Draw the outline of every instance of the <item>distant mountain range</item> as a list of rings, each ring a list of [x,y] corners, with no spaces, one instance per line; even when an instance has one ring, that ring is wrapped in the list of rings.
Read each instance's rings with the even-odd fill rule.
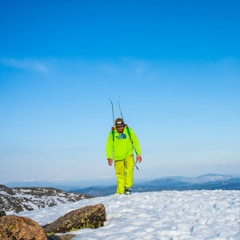
[[[161,191],[166,190],[177,190],[181,191],[188,190],[215,190],[219,189],[224,190],[240,190],[240,176],[225,175],[219,174],[206,174],[194,178],[178,176],[174,176],[158,178],[150,181],[135,181],[134,187],[132,188],[133,192]],[[116,192],[116,179],[109,179],[101,180],[97,180],[87,181],[58,181],[54,182],[40,181],[17,182],[5,183],[6,187],[52,187],[60,189],[67,192],[80,193],[90,195],[95,197],[104,196],[110,195]]]
[[[194,178],[188,178],[179,176],[175,177],[167,177],[155,179],[155,180],[138,183],[135,184],[133,188],[132,187],[133,192],[147,192],[169,190],[176,190],[180,191],[193,190],[240,190],[240,177],[236,176],[215,174],[208,174],[204,175]],[[116,192],[116,184],[111,186],[94,186],[86,188],[74,188],[69,190],[72,192],[79,192],[93,196],[97,197],[98,196],[105,196],[113,194]]]
[[[115,179],[111,178],[108,178],[104,179],[98,179],[88,180],[76,181],[66,180],[46,181],[39,181],[35,180],[31,181],[17,181],[5,183],[0,183],[6,186],[11,188],[18,187],[50,187],[57,188],[65,190],[70,189],[68,188],[79,187],[84,188],[97,185],[99,184],[104,186],[111,185]]]

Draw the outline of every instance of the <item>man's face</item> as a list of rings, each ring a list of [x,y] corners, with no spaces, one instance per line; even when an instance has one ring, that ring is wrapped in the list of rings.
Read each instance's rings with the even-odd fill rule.
[[[118,126],[116,127],[118,132],[121,133],[124,131],[124,126]]]

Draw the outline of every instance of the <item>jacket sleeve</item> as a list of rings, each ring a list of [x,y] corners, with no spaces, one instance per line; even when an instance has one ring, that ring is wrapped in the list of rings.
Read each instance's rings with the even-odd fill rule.
[[[107,159],[112,158],[113,158],[113,136],[112,132],[110,132],[108,138],[106,146],[106,155]]]
[[[141,155],[142,154],[141,150],[141,146],[139,140],[137,136],[133,130],[134,129],[130,129],[131,133],[131,139],[133,143],[133,145],[136,151],[137,155]]]

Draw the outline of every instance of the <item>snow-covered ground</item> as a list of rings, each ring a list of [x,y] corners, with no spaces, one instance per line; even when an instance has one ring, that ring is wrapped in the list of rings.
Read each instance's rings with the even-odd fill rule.
[[[84,229],[73,232],[76,236],[74,240],[80,239],[91,240],[101,239],[108,240],[155,239],[167,239],[171,240],[184,239],[182,240],[194,239],[235,240],[240,239],[240,191],[207,191],[204,190],[200,191],[167,191],[157,192],[135,193],[129,196],[125,195],[113,195],[109,196],[83,200],[78,202],[63,204],[59,206],[46,208],[30,211],[21,212],[17,215],[28,217],[36,221],[41,225],[49,223],[70,211],[89,205],[93,205],[102,203],[106,206],[107,220],[102,228],[94,229]]]

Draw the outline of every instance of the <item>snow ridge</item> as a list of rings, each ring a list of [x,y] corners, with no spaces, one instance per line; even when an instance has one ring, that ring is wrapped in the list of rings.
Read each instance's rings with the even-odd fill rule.
[[[240,238],[240,191],[233,190],[229,191],[216,190],[212,191],[205,190],[197,191],[168,191],[154,192],[134,193],[129,196],[116,194],[105,197],[99,197],[66,204],[50,208],[41,209],[19,213],[19,215],[29,217],[43,225],[51,222],[69,211],[89,205],[103,203],[105,206],[107,214],[107,220],[102,228],[94,229],[84,229],[73,232],[76,236],[74,240],[83,239],[88,240],[92,239],[105,240],[110,240],[114,239],[121,240],[130,239],[128,240],[139,239],[155,240],[159,239],[163,240],[167,239],[178,240],[213,239],[217,240],[224,239],[235,240]]]

